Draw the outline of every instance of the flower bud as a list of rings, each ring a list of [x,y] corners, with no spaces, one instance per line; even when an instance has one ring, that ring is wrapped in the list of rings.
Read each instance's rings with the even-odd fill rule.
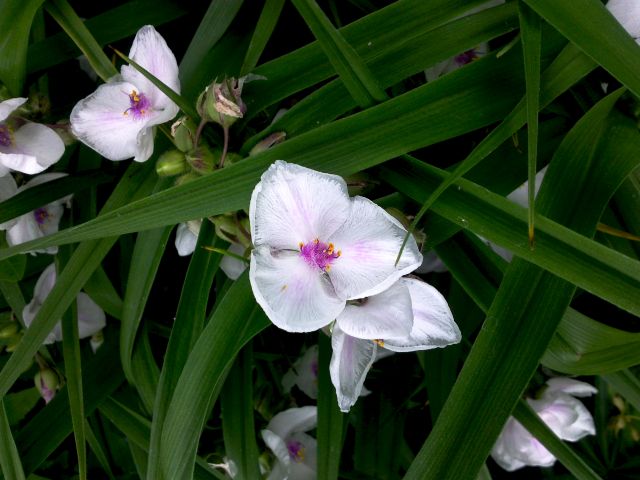
[[[171,129],[171,134],[174,139],[175,144],[178,149],[183,152],[186,152],[193,149],[194,147],[195,136],[197,129],[196,125],[186,117],[182,117],[172,124]]]
[[[240,243],[239,241],[238,228],[236,222],[231,214],[224,214],[211,218],[211,221],[214,223],[216,235],[221,238],[231,243]]]
[[[249,156],[253,156],[265,151],[275,145],[281,143],[285,140],[286,136],[286,132],[276,132],[269,135],[265,138],[256,144],[249,152]]]
[[[200,174],[207,174],[212,172],[215,168],[217,156],[205,145],[200,145],[200,146],[190,151],[186,155],[186,160],[193,169],[196,172]]]
[[[186,172],[187,166],[185,155],[179,150],[171,150],[162,154],[158,160],[156,166],[156,171],[159,176],[174,176]]]
[[[0,339],[8,339],[14,336],[18,333],[18,326],[16,322],[11,321],[5,323],[3,322],[0,326]]]
[[[47,404],[55,397],[56,392],[60,386],[59,376],[55,371],[46,367],[40,370],[34,377],[34,383],[40,394]]]

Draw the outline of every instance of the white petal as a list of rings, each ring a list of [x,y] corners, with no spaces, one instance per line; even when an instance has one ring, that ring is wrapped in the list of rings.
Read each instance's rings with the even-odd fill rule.
[[[517,445],[522,442],[523,438],[519,435],[521,432],[518,427],[523,428],[510,416],[492,449],[491,456],[502,468],[508,471],[514,471],[525,466],[525,463],[515,457],[512,452],[517,449]]]
[[[308,396],[313,399],[317,399],[318,389],[318,345],[313,345],[294,363],[292,368],[288,370],[282,379],[283,388],[287,393],[295,385]]]
[[[129,93],[139,88],[130,83],[122,82],[102,84],[95,92],[76,104],[71,113],[70,120],[73,133],[78,139],[92,148],[106,158],[114,161],[127,159],[135,156],[138,148],[138,133],[148,125],[147,119],[136,119],[133,115],[125,114],[130,107]]]
[[[3,202],[8,199],[12,197],[17,193],[18,189],[17,185],[12,175],[8,175],[4,176],[0,176],[0,202]]]
[[[136,145],[134,161],[139,162],[144,162],[150,158],[153,152],[154,146],[154,129],[150,127],[140,129],[136,138]],[[152,118],[149,119],[148,124],[152,124],[163,123],[161,122],[157,122],[157,117]]]
[[[416,269],[423,261],[414,238],[410,236],[397,267],[395,261],[405,236],[406,231],[398,221],[374,203],[362,197],[354,197],[349,218],[330,238],[336,249],[341,251],[341,256],[332,263],[329,275],[338,295],[346,299],[368,297],[384,291],[402,276]]]
[[[220,267],[225,274],[232,280],[237,280],[247,267],[247,263],[230,256],[224,255],[220,262]],[[242,256],[246,254],[246,249],[243,245],[232,242],[228,249],[232,253]]]
[[[283,471],[286,475],[289,472],[291,461],[288,450],[283,438],[268,429],[261,430],[261,435],[267,447],[272,451],[276,458],[277,463],[272,472],[272,475],[276,469],[276,466],[279,465],[279,471]],[[278,478],[285,478],[287,477],[282,477],[270,475],[274,480]]]
[[[268,247],[260,247],[251,252],[250,279],[254,296],[271,321],[278,327],[291,332],[305,332],[317,330],[334,320],[344,307],[345,301],[337,298],[326,275],[308,265],[297,253],[283,252],[271,252]]]
[[[513,202],[527,209],[529,203],[528,200],[528,181],[525,182],[509,194],[506,198]],[[547,167],[545,167],[538,172],[537,173],[535,179],[535,195],[537,196],[539,190],[542,182],[546,173]]]
[[[10,99],[0,102],[0,122],[6,120],[11,114],[14,111],[22,105],[28,100],[27,98],[19,97]]]
[[[289,480],[315,480],[317,477],[317,443],[316,439],[302,432],[297,432],[287,438],[288,442],[294,441],[300,443],[304,451],[302,461],[292,461],[290,467],[290,473]]]
[[[380,337],[384,340],[384,348],[398,352],[430,349],[443,347],[454,344],[459,343],[461,339],[461,333],[455,321],[445,298],[433,287],[425,282],[416,279],[402,278],[398,283],[404,284],[410,293],[413,315],[413,328],[407,337],[400,339]]]
[[[423,255],[423,261],[421,265],[415,270],[415,273],[421,274],[432,273],[430,272],[442,273],[448,271],[447,267],[444,263],[433,250],[431,250]]]
[[[408,336],[412,330],[413,320],[412,304],[408,288],[402,282],[397,282],[386,290],[365,300],[363,304],[348,304],[343,311],[337,318],[337,322],[343,332],[354,337],[364,339],[378,339],[397,338],[401,339]]]
[[[268,424],[266,428],[281,438],[285,439],[294,433],[299,432],[305,432],[311,430],[317,426],[317,406],[307,406],[298,408],[290,408],[275,415]]]
[[[263,175],[253,191],[249,210],[252,240],[255,246],[267,245],[280,249],[297,249],[300,242],[307,243],[317,238],[326,243],[328,237],[336,231],[348,218],[351,206],[345,181],[337,176],[323,173],[282,161],[275,161]]]
[[[569,395],[562,393],[546,394],[539,400],[531,399],[527,399],[527,401],[554,433],[564,440],[573,441],[577,441],[586,436],[595,434],[595,427],[593,418],[582,402]]]
[[[11,246],[18,245],[42,237],[43,235],[42,231],[40,230],[32,212],[19,216],[17,221],[7,230],[6,237],[7,243]]]
[[[15,131],[14,142],[14,147],[17,153],[35,157],[35,165],[31,162],[26,162],[19,168],[13,168],[27,174],[32,174],[39,173],[50,166],[56,163],[64,154],[65,146],[60,136],[47,126],[35,123],[27,123]]]
[[[180,84],[178,76],[178,66],[174,55],[161,35],[150,24],[141,28],[136,35],[129,53],[130,58],[177,93],[180,93]],[[171,119],[179,112],[177,106],[144,76],[131,66],[126,65],[121,68],[121,73],[124,80],[138,86],[140,91],[144,93],[151,102],[155,109],[164,110],[166,119],[162,119],[162,123]]]
[[[629,34],[634,38],[640,37],[640,5],[637,0],[610,0],[606,6],[607,8]]]
[[[546,382],[548,386],[545,392],[546,393],[562,392],[577,397],[587,397],[597,393],[597,389],[590,384],[566,377],[554,377],[556,378],[551,378]]]
[[[176,232],[175,241],[175,245],[177,252],[179,256],[184,256],[191,255],[195,249],[197,242],[197,237],[188,227],[187,223],[180,223],[177,228]]]
[[[335,388],[339,407],[342,412],[348,412],[357,400],[362,390],[364,381],[376,355],[376,344],[372,341],[359,339],[348,335],[341,331],[337,323],[332,330],[332,345],[333,351],[330,363],[330,374],[332,382]]]
[[[92,336],[102,330],[106,325],[106,318],[105,313],[86,293],[80,292],[77,297],[77,314],[78,322],[79,338],[83,339]]]
[[[35,285],[34,290],[34,295],[31,301],[27,304],[23,310],[23,317],[26,327],[29,327],[46,298],[52,290],[56,280],[56,275],[55,264],[51,264],[42,272]],[[61,329],[59,323],[50,333],[43,343],[48,344],[61,340]]]

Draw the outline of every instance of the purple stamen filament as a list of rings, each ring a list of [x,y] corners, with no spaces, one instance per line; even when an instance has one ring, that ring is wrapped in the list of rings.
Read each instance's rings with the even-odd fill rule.
[[[11,145],[12,143],[12,138],[11,131],[9,126],[3,123],[0,123],[0,146],[4,146],[7,147]]]
[[[341,256],[341,250],[336,251],[333,243],[326,244],[316,239],[314,241],[306,244],[300,242],[299,244],[301,256],[310,266],[319,268],[321,270],[328,272],[333,261]]]
[[[136,119],[142,118],[151,108],[151,104],[147,97],[143,93],[139,93],[134,89],[130,94],[128,94],[130,102],[130,106],[124,113],[125,116],[130,114]]]
[[[42,225],[46,221],[49,216],[47,209],[42,207],[37,209],[33,212],[36,222],[40,225]]]
[[[305,453],[305,449],[301,442],[297,441],[291,441],[287,443],[287,448],[291,459],[299,463],[304,460]]]

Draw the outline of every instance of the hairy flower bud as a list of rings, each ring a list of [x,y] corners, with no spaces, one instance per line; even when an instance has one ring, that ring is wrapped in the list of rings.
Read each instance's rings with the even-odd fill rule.
[[[60,380],[58,374],[52,369],[46,367],[43,368],[35,375],[34,380],[35,385],[40,394],[47,404],[55,397],[56,392],[60,387]]]
[[[190,151],[186,155],[186,159],[188,163],[193,169],[196,172],[200,174],[206,174],[212,172],[215,168],[217,157],[206,145],[200,145],[200,146]]]
[[[158,160],[156,166],[156,171],[159,176],[174,176],[185,172],[187,168],[185,154],[178,150],[171,150],[162,154]]]
[[[186,152],[194,148],[195,136],[197,128],[193,121],[192,121],[186,117],[182,117],[172,124],[171,129],[171,134],[174,139],[175,144],[178,149],[183,152]]]

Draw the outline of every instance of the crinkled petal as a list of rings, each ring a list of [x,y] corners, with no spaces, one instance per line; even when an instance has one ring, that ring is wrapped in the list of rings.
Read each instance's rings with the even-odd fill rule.
[[[129,57],[177,93],[180,93],[180,84],[176,59],[163,37],[150,24],[141,28],[136,34],[129,53]],[[159,124],[171,120],[178,112],[178,107],[152,83],[132,66],[125,65],[121,69],[121,73],[124,80],[138,86],[139,91],[143,92],[151,102],[155,109],[163,111],[163,119]]]
[[[136,156],[138,148],[138,133],[147,127],[151,115],[138,119],[134,115],[126,114],[130,106],[129,94],[134,90],[139,90],[134,84],[124,82],[102,84],[95,92],[76,104],[71,113],[70,120],[73,133],[81,141],[108,159],[116,161],[128,159]]]
[[[548,394],[544,393],[542,398],[538,400],[532,399],[527,399],[527,401],[554,433],[564,440],[573,441],[577,441],[586,436],[595,434],[595,427],[593,418],[582,402],[571,396],[563,393],[556,393]]]
[[[335,388],[339,407],[342,412],[348,412],[357,400],[362,390],[365,378],[376,356],[376,344],[372,341],[359,339],[348,335],[341,331],[337,323],[333,329],[331,342],[333,351],[330,363],[330,377]]]
[[[220,262],[220,269],[232,280],[237,280],[247,267],[247,262],[242,261],[228,255],[224,255]],[[240,256],[244,256],[246,252],[246,248],[242,245],[237,243],[231,243],[228,249],[230,252]]]
[[[407,288],[410,294],[413,314],[413,327],[409,335],[401,339],[381,337],[384,341],[384,348],[398,352],[430,349],[443,347],[454,344],[459,343],[461,339],[461,333],[456,323],[446,300],[435,288],[425,282],[410,278],[402,278],[399,282]]]
[[[640,3],[636,0],[611,0],[607,3],[606,7],[630,35],[634,38],[640,37]]]
[[[184,256],[191,255],[195,249],[197,242],[197,237],[188,227],[187,223],[180,223],[176,230],[175,241],[175,245],[177,252],[179,256]]]
[[[266,428],[281,438],[285,439],[294,433],[299,432],[305,432],[311,430],[317,426],[317,406],[306,406],[298,408],[291,408],[284,411],[280,412],[273,417]]]
[[[106,316],[104,311],[84,292],[80,292],[77,297],[77,312],[78,322],[79,338],[83,339],[92,336],[102,330],[106,325]]]
[[[28,99],[23,97],[14,98],[10,99],[0,102],[0,122],[6,120],[11,114],[14,111],[25,103],[26,103]]]
[[[370,297],[387,289],[402,276],[416,269],[422,262],[422,258],[414,238],[410,236],[397,267],[395,263],[397,255],[407,232],[398,221],[374,203],[364,197],[353,197],[349,218],[330,238],[336,249],[341,251],[341,256],[332,263],[329,275],[337,293],[341,297],[347,299]]]
[[[29,160],[25,159],[23,164],[12,166],[13,169],[29,174],[34,174],[39,173],[57,162],[64,155],[65,146],[60,136],[47,126],[35,123],[27,123],[15,131],[14,138],[14,145],[15,153],[34,158],[34,160]]]
[[[544,393],[549,393],[562,392],[577,397],[587,397],[597,393],[598,390],[590,384],[566,377],[554,377],[556,378],[551,378],[546,382],[548,386]]]
[[[343,311],[337,318],[337,322],[343,332],[354,337],[364,339],[379,339],[396,338],[401,339],[406,337],[410,334],[413,324],[413,317],[412,304],[409,290],[406,285],[398,281],[386,290],[365,300],[363,304],[348,304]]]
[[[250,279],[254,296],[269,318],[276,326],[290,332],[305,332],[317,330],[333,321],[345,306],[345,301],[337,298],[326,275],[308,265],[297,253],[285,252],[273,252],[267,247],[260,247],[251,252]]]
[[[297,165],[278,160],[270,166],[254,189],[251,200],[249,213],[250,219],[252,240],[255,246],[267,245],[279,249],[288,249],[297,250],[300,242],[307,243],[317,238],[324,242],[332,234],[347,220],[351,207],[346,184],[343,179],[337,176],[319,172]]]

